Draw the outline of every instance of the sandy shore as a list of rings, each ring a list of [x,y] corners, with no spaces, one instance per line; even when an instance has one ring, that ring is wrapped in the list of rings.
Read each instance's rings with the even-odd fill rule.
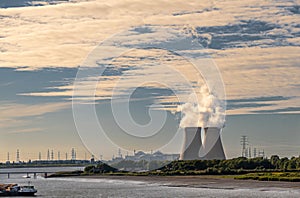
[[[236,180],[232,178],[226,178],[219,176],[80,176],[80,178],[102,179],[106,179],[113,180],[111,179],[119,180],[140,181],[149,183],[153,183],[165,186],[174,187],[184,187],[199,188],[222,189],[237,189],[246,188],[244,189],[261,188],[265,189],[274,188],[281,188],[300,189],[300,182],[289,182],[267,181],[243,180]]]

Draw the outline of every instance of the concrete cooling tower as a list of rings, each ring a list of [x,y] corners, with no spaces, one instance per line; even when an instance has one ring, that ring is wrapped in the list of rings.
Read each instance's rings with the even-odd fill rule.
[[[204,155],[203,159],[210,160],[214,159],[218,159],[223,160],[221,159],[226,159],[222,143],[221,138],[221,133],[220,135],[221,130],[220,128],[214,127],[204,128],[204,134],[203,151]]]
[[[202,146],[201,133],[201,127],[186,127],[185,129],[184,140],[183,150],[180,157],[181,160],[199,160],[226,159],[222,143],[220,134],[221,130],[220,128],[214,127],[205,128],[204,131],[204,139],[203,144]]]
[[[201,134],[201,127],[187,127],[185,128],[184,141],[183,150],[180,157],[181,160],[191,160],[200,159],[199,154],[200,149],[202,145]]]

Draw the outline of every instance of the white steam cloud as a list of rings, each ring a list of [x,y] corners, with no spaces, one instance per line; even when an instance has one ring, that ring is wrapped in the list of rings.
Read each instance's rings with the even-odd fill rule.
[[[189,98],[188,102],[180,106],[179,105],[179,110],[183,115],[179,126],[183,128],[188,127],[196,127],[194,126],[203,127],[216,127],[220,128],[224,127],[225,119],[225,102],[217,98],[214,94],[209,92],[208,88],[205,86],[201,86],[199,94],[191,94]]]

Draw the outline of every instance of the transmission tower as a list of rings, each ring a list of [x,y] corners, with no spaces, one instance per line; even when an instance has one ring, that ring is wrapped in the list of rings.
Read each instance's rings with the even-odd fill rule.
[[[242,156],[248,158],[248,147],[246,147],[244,152],[244,156]]]
[[[120,147],[118,150],[118,157],[121,158],[122,158],[122,155]]]
[[[8,151],[7,156],[7,160],[9,163],[10,159],[10,153]]]
[[[249,146],[248,151],[248,157],[251,158],[251,146]]]
[[[39,159],[41,162],[41,152],[39,152]]]
[[[20,161],[20,154],[19,149],[17,149],[16,160],[17,163],[21,162]]]
[[[54,158],[54,153],[52,149],[51,151],[51,159],[53,162]]]
[[[60,160],[60,151],[58,151],[58,160]]]
[[[247,150],[246,146],[248,145],[248,137],[246,136],[242,136],[241,138],[242,152],[242,157],[246,157],[247,155]]]
[[[263,149],[262,151],[259,151],[258,155],[260,156],[258,157],[263,157],[264,158],[265,157],[265,153]]]
[[[76,153],[75,155],[75,150],[76,149],[72,148],[71,153],[71,160],[75,160],[76,156],[75,158]]]
[[[50,152],[48,148],[47,155],[47,161],[50,161]]]

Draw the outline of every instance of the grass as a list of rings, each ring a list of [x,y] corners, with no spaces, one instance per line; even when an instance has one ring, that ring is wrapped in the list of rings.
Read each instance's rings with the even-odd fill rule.
[[[48,178],[53,177],[64,177],[75,176],[79,176],[84,172],[82,171],[65,171],[61,172],[57,172],[48,176]]]
[[[264,172],[260,173],[251,173],[243,175],[235,176],[234,179],[249,180],[268,181],[277,181],[296,182],[300,182],[300,173],[298,172]]]

